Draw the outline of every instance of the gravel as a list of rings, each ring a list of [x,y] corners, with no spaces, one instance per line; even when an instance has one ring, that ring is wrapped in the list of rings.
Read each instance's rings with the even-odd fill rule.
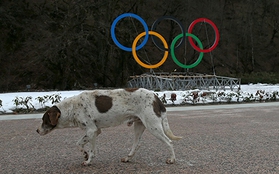
[[[128,154],[133,142],[133,127],[128,127],[124,124],[113,128],[103,129],[97,140],[97,147],[96,156],[90,166],[82,167],[83,157],[76,146],[76,141],[83,136],[84,132],[77,128],[55,130],[49,134],[44,136],[40,136],[34,131],[41,123],[41,119],[36,119],[5,121],[0,121],[0,129],[1,133],[0,140],[0,167],[1,173],[13,174],[22,173],[89,173],[134,173],[147,174],[184,173],[279,173],[279,107],[267,107],[232,109],[202,110],[198,110],[185,112],[169,112],[168,115],[170,125],[175,135],[184,136],[182,140],[174,142],[174,146],[177,160],[175,164],[169,165],[165,163],[169,153],[165,148],[166,146],[154,137],[147,131],[144,133],[139,150],[130,163],[123,163],[119,160]]]

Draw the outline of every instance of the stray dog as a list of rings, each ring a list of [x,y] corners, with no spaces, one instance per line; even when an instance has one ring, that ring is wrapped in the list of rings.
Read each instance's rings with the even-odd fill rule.
[[[86,160],[81,164],[88,165],[95,155],[95,143],[97,136],[101,133],[100,129],[120,125],[125,121],[129,127],[134,123],[135,138],[130,152],[127,157],[121,159],[122,162],[128,162],[134,155],[137,149],[140,139],[146,127],[153,135],[166,144],[171,154],[171,156],[167,159],[166,163],[171,164],[175,162],[175,155],[171,139],[172,140],[178,140],[182,138],[174,135],[170,129],[166,113],[166,109],[158,97],[151,91],[142,88],[134,89],[97,90],[83,92],[76,96],[68,98],[64,100],[55,106],[53,106],[47,110],[42,119],[44,123],[36,130],[40,135],[44,135],[57,128],[79,127],[87,132],[77,143],[84,155]],[[85,152],[84,147],[86,143],[89,143],[90,150]]]

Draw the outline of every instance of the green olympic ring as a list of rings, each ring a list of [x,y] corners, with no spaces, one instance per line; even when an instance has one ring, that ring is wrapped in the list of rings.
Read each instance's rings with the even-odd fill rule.
[[[177,35],[172,42],[170,48],[170,52],[174,62],[179,66],[183,68],[192,68],[198,65],[201,61],[203,57],[204,53],[202,52],[200,52],[198,59],[194,63],[189,65],[183,64],[180,62],[179,61],[176,57],[174,51],[175,45],[178,40],[183,37],[183,33],[182,33],[178,35]],[[201,50],[203,50],[203,46],[199,38],[196,36],[190,33],[186,33],[186,37],[189,36],[187,37],[192,37],[198,44]]]

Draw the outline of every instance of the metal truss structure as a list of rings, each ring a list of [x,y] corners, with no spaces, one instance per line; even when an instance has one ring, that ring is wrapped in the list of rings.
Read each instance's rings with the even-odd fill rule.
[[[236,90],[240,89],[241,80],[237,78],[226,77],[213,75],[191,74],[191,75],[184,73],[177,72],[173,73],[162,73],[146,74],[131,76],[131,80],[128,81],[127,86],[131,88],[138,88],[140,87],[153,90],[160,90],[158,91],[167,90],[188,90],[192,89],[209,90]]]

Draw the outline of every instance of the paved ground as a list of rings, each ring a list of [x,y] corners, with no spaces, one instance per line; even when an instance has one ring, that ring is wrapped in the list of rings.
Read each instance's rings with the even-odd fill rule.
[[[77,149],[75,145],[76,141],[84,134],[80,129],[66,129],[56,130],[45,136],[39,136],[35,131],[41,120],[36,118],[24,120],[4,120],[0,121],[0,167],[1,173],[118,173],[159,173],[163,174],[168,173],[279,173],[279,103],[270,106],[266,105],[260,105],[253,107],[246,105],[246,107],[226,108],[198,107],[190,110],[182,109],[179,111],[170,111],[168,115],[170,125],[174,133],[185,137],[181,140],[174,143],[175,150],[177,158],[177,163],[172,165],[165,164],[165,161],[168,156],[168,152],[163,144],[152,136],[149,132],[145,132],[138,152],[134,159],[129,163],[121,163],[120,158],[126,156],[132,144],[133,136],[133,128],[125,125],[113,128],[104,129],[97,142],[97,156],[93,161],[92,165],[86,167],[80,166],[84,158]]]

